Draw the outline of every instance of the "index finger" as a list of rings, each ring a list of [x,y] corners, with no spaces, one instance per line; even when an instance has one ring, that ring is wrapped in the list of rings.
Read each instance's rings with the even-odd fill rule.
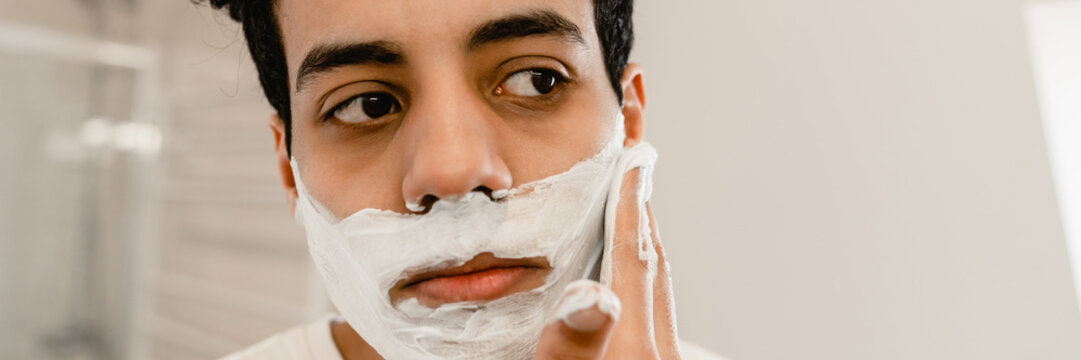
[[[611,347],[627,354],[637,354],[649,358],[656,358],[658,353],[654,330],[654,280],[657,270],[658,255],[653,244],[648,214],[644,206],[650,195],[652,164],[656,156],[651,147],[639,145],[626,150],[619,167],[622,177],[613,183],[606,212],[606,244],[601,280],[610,286],[623,304],[620,322],[616,324],[611,340]]]
[[[615,264],[637,264],[647,266],[641,271],[649,271],[649,265],[657,261],[657,254],[652,245],[651,232],[648,214],[644,207],[652,193],[652,169],[657,157],[656,152],[651,146],[645,143],[641,143],[625,150],[616,167],[620,177],[614,180],[609,191],[605,215],[605,250],[600,277],[601,283],[613,285],[615,269],[624,267]]]

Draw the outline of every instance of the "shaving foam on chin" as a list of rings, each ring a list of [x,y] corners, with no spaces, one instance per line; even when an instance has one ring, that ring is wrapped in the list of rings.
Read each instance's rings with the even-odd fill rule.
[[[527,359],[533,356],[542,329],[551,318],[565,288],[574,281],[612,272],[599,263],[606,239],[606,208],[613,208],[619,194],[612,198],[612,184],[619,185],[627,168],[642,168],[642,181],[648,184],[656,152],[646,143],[623,149],[622,116],[613,134],[601,151],[562,173],[505,191],[496,201],[476,191],[456,199],[436,201],[429,212],[423,215],[405,214],[376,209],[363,209],[339,221],[314,198],[305,186],[296,159],[291,160],[297,190],[296,219],[306,230],[311,256],[326,285],[330,299],[357,333],[386,359]],[[541,287],[490,301],[449,303],[431,309],[410,298],[392,305],[388,291],[409,272],[438,265],[456,267],[486,251],[500,258],[545,257],[552,268]]]

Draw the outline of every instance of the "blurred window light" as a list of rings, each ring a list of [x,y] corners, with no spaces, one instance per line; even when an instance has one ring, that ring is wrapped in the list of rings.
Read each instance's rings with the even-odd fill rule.
[[[134,152],[139,155],[147,157],[152,157],[158,153],[161,143],[161,133],[157,126],[147,123],[125,122],[114,126],[112,134],[112,145],[117,150]]]
[[[1081,302],[1081,0],[1037,2],[1029,5],[1027,13],[1028,18],[1029,40],[1045,134],[1059,205],[1061,219],[1066,237],[1073,269],[1073,278],[1078,301]]]
[[[80,129],[79,139],[85,148],[96,149],[104,147],[123,152],[131,152],[144,157],[154,157],[160,149],[162,138],[160,129],[153,124],[147,123],[125,122],[115,122],[103,117],[97,117],[85,121]]]
[[[112,127],[109,119],[99,117],[90,119],[83,123],[80,129],[80,135],[79,137],[83,145],[89,148],[98,148],[110,142]]]

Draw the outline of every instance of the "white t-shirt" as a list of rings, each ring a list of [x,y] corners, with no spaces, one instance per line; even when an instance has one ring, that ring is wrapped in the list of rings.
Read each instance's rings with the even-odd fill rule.
[[[307,324],[297,326],[272,336],[250,347],[226,356],[220,360],[343,360],[332,337],[331,326],[335,323],[345,321],[338,315],[326,315],[315,321]],[[686,341],[681,341],[681,357],[686,360],[726,360],[721,357]]]

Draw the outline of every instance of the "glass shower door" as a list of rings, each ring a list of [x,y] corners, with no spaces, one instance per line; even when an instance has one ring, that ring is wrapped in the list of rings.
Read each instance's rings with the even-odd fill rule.
[[[138,285],[147,247],[153,243],[154,202],[154,164],[161,137],[146,110],[147,70],[98,60],[103,54],[86,53],[102,47],[95,41],[44,36],[37,40],[51,47],[51,51],[21,47],[16,42],[2,40],[34,35],[33,31],[0,26],[0,250],[0,359],[119,359],[129,357],[133,348],[129,341],[139,304]]]

